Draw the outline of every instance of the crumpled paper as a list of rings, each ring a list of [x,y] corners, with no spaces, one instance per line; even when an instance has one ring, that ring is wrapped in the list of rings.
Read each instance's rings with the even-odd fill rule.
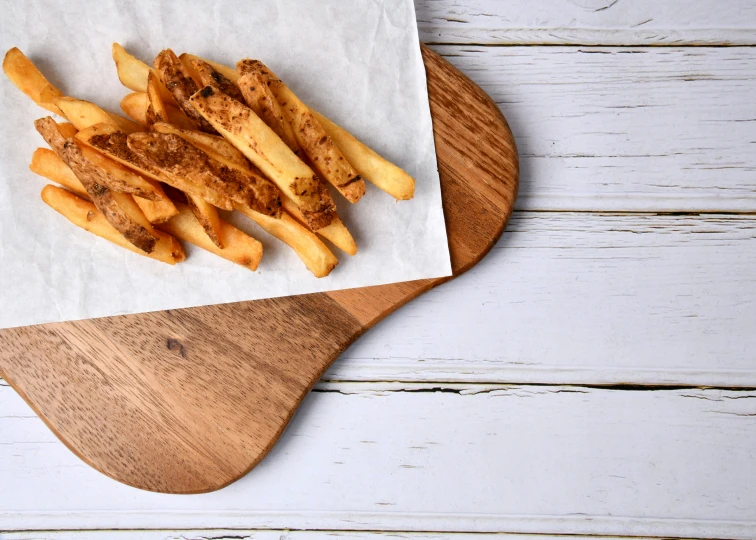
[[[333,248],[341,262],[328,278],[315,279],[289,247],[271,237],[243,216],[235,215],[228,219],[263,243],[265,255],[257,272],[252,272],[187,244],[188,261],[172,267],[131,253],[74,226],[42,202],[39,193],[47,181],[27,169],[34,149],[46,144],[33,128],[33,119],[49,115],[2,77],[0,93],[0,328],[257,299],[447,276],[451,273],[425,78],[412,0],[288,0],[144,1],[104,0],[82,2],[34,1],[4,3],[0,27],[1,51],[18,46],[64,94],[90,100],[111,111],[120,112],[118,102],[129,91],[119,83],[111,56],[111,45],[115,40],[148,64],[163,47],[195,54],[230,65],[242,57],[259,58],[271,67],[306,103],[346,128],[377,151],[409,172],[417,180],[415,199],[400,202],[368,183],[368,193],[356,206],[336,197],[339,213],[358,243],[359,253],[352,258]]]

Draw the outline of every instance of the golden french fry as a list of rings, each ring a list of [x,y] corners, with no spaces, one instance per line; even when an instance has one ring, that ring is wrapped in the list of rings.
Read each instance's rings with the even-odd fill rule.
[[[158,85],[158,80],[157,75],[151,72],[148,76],[147,94],[149,99],[149,104],[147,112],[147,122],[150,126],[156,122],[164,122],[168,120],[167,111],[159,94]]]
[[[166,84],[179,108],[193,121],[200,130],[210,133],[215,133],[213,127],[196,111],[189,98],[198,91],[198,87],[180,60],[171,49],[165,49],[158,54],[154,61],[154,67]]]
[[[212,85],[216,87],[222,92],[231,97],[240,101],[245,101],[240,89],[233,81],[226,77],[204,60],[197,58],[190,58],[189,61],[192,67],[193,71],[189,71],[199,80],[198,86],[200,88],[208,85]]]
[[[32,160],[30,166],[31,171],[67,188],[81,197],[89,198],[87,191],[73,172],[57,154],[51,150],[46,148],[37,148],[32,155]]]
[[[3,61],[3,71],[15,86],[36,103],[49,111],[64,117],[63,112],[54,104],[53,100],[62,95],[61,91],[51,84],[38,69],[18,48],[14,47],[7,52]]]
[[[288,245],[294,250],[307,267],[317,278],[327,277],[339,261],[318,237],[286,213],[284,212],[278,220],[237,204],[236,209],[251,219],[267,232]]]
[[[168,198],[159,182],[152,180],[147,180],[152,183],[157,193],[161,195],[164,199],[157,201],[153,201],[141,198],[135,198],[135,201],[149,221],[153,224],[163,223],[179,213],[173,202]]]
[[[352,256],[356,255],[357,251],[357,245],[349,231],[337,215],[329,225],[318,230],[316,234],[328,240],[341,250]],[[299,209],[292,200],[285,197],[282,200],[283,209],[300,223],[307,227],[304,217]]]
[[[312,112],[347,160],[352,164],[359,174],[379,188],[393,196],[398,200],[408,200],[414,198],[415,182],[413,178],[403,170],[381,156],[344,129],[317,112]]]
[[[203,185],[196,184],[179,174],[172,174],[165,170],[158,169],[146,163],[129,148],[127,141],[127,135],[113,126],[106,124],[98,124],[80,131],[76,136],[77,140],[100,151],[109,157],[145,176],[159,182],[164,182],[179,190],[197,195],[206,200],[215,206],[228,210],[233,208],[231,201],[226,197]]]
[[[290,198],[298,205],[311,228],[316,230],[331,223],[336,207],[326,187],[310,168],[295,155],[291,150],[251,109],[211,87],[207,86],[192,96],[190,100],[198,112],[212,124],[215,129],[240,151]]]
[[[57,123],[58,131],[66,138],[71,138],[75,137],[75,136],[78,131],[72,123],[66,122],[61,123]]]
[[[224,221],[220,221],[220,239],[225,248],[221,249],[212,242],[192,212],[186,205],[178,204],[180,210],[179,214],[165,223],[158,226],[162,230],[174,236],[208,251],[216,255],[254,271],[259,265],[262,256],[263,248],[260,242]]]
[[[113,43],[112,48],[112,57],[115,62],[119,79],[124,86],[134,91],[141,92],[147,92],[148,76],[151,71],[157,75],[155,70],[129,53],[119,43]],[[171,93],[166,89],[162,80],[158,80],[158,87],[161,98],[166,105],[174,103]]]
[[[143,126],[148,126],[147,114],[150,104],[149,95],[145,92],[132,92],[124,97],[121,101],[120,104],[121,109],[133,120]]]
[[[158,240],[151,253],[147,253],[137,248],[128,241],[108,222],[100,211],[92,203],[78,197],[70,192],[52,185],[47,185],[42,191],[41,196],[44,202],[79,227],[135,253],[172,265],[185,260],[184,250],[174,237],[159,231],[155,231]]]
[[[179,60],[182,64],[190,77],[198,87],[201,87],[202,85],[199,75],[195,69],[191,59],[186,53],[182,53],[182,54],[178,56]]]
[[[192,60],[197,60],[206,63],[232,82],[237,82],[239,75],[237,71],[232,67],[227,66],[190,54],[184,53],[179,57],[184,65],[188,64],[192,64]]]
[[[203,199],[195,195],[187,194],[187,201],[189,206],[197,220],[205,231],[210,240],[219,248],[224,248],[221,239],[221,221],[216,208]]]
[[[161,133],[177,135],[201,150],[205,151],[214,157],[220,156],[226,160],[247,170],[251,169],[249,162],[243,154],[222,137],[191,129],[182,129],[172,124],[167,123],[157,122],[151,127],[155,131]]]
[[[109,113],[93,103],[70,97],[59,97],[54,100],[55,105],[59,107],[63,112],[65,117],[80,131],[90,126],[101,123],[110,124],[127,133],[131,133],[144,130],[144,128],[137,123],[113,113]]]

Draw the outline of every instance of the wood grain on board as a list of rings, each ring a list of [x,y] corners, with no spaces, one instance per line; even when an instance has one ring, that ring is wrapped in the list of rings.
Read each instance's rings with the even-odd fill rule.
[[[328,366],[354,339],[396,308],[443,281],[439,279],[328,293],[3,330],[0,334],[0,372],[72,451],[98,470],[122,482],[143,489],[174,493],[195,493],[216,490],[241,477],[263,458],[280,436],[304,396]],[[423,47],[453,269],[456,276],[471,267],[489,251],[504,229],[516,197],[518,181],[517,151],[509,128],[495,103],[466,77],[431,50]]]

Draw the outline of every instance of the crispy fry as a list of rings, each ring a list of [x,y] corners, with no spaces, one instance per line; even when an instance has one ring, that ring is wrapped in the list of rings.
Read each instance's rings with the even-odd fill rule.
[[[147,92],[148,79],[149,73],[152,72],[158,75],[156,71],[145,63],[131,55],[119,43],[113,43],[112,48],[112,57],[115,62],[119,79],[124,86],[134,91],[141,92]],[[163,82],[158,77],[158,88],[161,98],[166,106],[174,103],[172,95],[166,88]]]
[[[158,239],[153,233],[152,227],[129,195],[116,193],[105,187],[111,180],[109,173],[86,159],[73,139],[67,139],[62,136],[52,118],[47,117],[34,122],[37,130],[56,153],[71,169],[86,189],[95,206],[100,210],[111,225],[116,229],[130,242],[147,253],[151,253]]]
[[[73,124],[67,122],[57,123],[58,131],[66,138],[71,138],[75,137],[75,136],[78,131]]]
[[[282,214],[280,219],[274,219],[237,204],[236,209],[254,221],[267,232],[290,246],[313,274],[318,278],[327,277],[339,261],[318,237],[286,213]]]
[[[81,197],[89,198],[87,191],[73,172],[57,154],[51,150],[46,148],[37,148],[32,155],[32,160],[30,166],[31,171],[52,181],[72,191]]]
[[[407,200],[412,199],[414,195],[415,183],[414,179],[402,169],[382,157],[344,129],[317,112],[313,111],[314,115],[342,153],[363,177],[398,200]]]
[[[201,87],[202,85],[201,81],[197,72],[193,65],[192,60],[186,53],[182,53],[182,54],[178,56],[179,60],[182,64],[186,70],[189,75],[198,87]]]
[[[154,201],[141,198],[135,198],[135,201],[146,217],[152,224],[156,224],[163,223],[179,213],[173,202],[168,198],[159,182],[152,180],[148,180],[153,186],[158,194],[162,196],[162,200]]]
[[[3,71],[13,84],[36,103],[49,111],[64,117],[63,112],[54,104],[53,100],[62,95],[61,91],[51,84],[38,69],[18,48],[14,47],[7,52],[3,61]]]
[[[153,233],[159,238],[151,253],[147,253],[137,248],[124,238],[119,231],[113,227],[95,205],[63,189],[48,184],[41,192],[41,196],[44,202],[79,227],[135,253],[155,259],[172,265],[185,260],[184,250],[174,237],[159,231]]]
[[[115,114],[105,111],[98,106],[90,102],[70,97],[58,97],[53,101],[63,112],[65,117],[80,131],[94,124],[105,123],[112,125],[123,131],[130,133],[139,131],[143,131],[142,126],[130,120]]]
[[[352,256],[356,255],[357,251],[357,246],[351,234],[337,214],[329,225],[318,230],[316,234],[328,240],[341,250]],[[282,200],[283,209],[300,223],[307,227],[304,217],[299,209],[292,200],[285,197]]]
[[[332,220],[335,213],[335,205],[326,187],[307,165],[301,161],[281,139],[248,107],[208,85],[202,90],[191,97],[191,101],[199,112],[230,142],[282,190],[284,194],[293,199],[303,212],[309,226],[314,230],[327,226]]]
[[[121,101],[120,104],[121,109],[132,119],[143,126],[148,126],[147,114],[150,104],[149,95],[145,92],[132,92],[124,97]]]
[[[216,255],[254,271],[258,266],[262,257],[263,248],[260,242],[229,224],[223,221],[219,221],[220,233],[220,241],[225,246],[222,250],[209,239],[205,231],[200,225],[190,209],[185,205],[178,204],[180,211],[178,215],[159,227],[164,231],[174,236],[208,251]]]
[[[214,159],[176,135],[153,132],[132,134],[128,138],[128,148],[152,167],[172,176],[180,176],[196,185],[210,189],[235,202],[248,206],[256,211],[276,217],[280,214],[280,195],[276,186],[262,176],[249,174],[238,169],[229,167]]]
[[[235,69],[194,55],[184,53],[179,57],[184,64],[190,63],[194,60],[198,60],[207,64],[217,71],[232,82],[236,83],[239,77],[239,75]]]
[[[269,79],[265,73],[250,61],[241,61],[237,65],[240,76],[237,82],[246,103],[287,145],[293,151],[298,154],[300,149],[291,124],[285,117],[281,106],[272,92]]]
[[[241,101],[245,100],[239,88],[236,84],[221,73],[204,60],[197,58],[192,58],[188,60],[194,71],[195,77],[200,80],[198,85],[200,88],[208,85],[212,85],[216,87],[222,92],[235,99]]]
[[[158,54],[154,61],[154,66],[166,84],[168,89],[181,110],[193,121],[200,130],[210,133],[216,133],[213,128],[196,110],[189,99],[199,88],[174,52],[170,49],[165,49]]]
[[[205,231],[210,240],[218,247],[222,249],[224,247],[221,241],[221,221],[216,208],[201,198],[195,195],[187,194],[187,203],[197,220]]]
[[[212,153],[212,157],[221,156],[232,163],[250,171],[250,163],[242,153],[222,137],[195,130],[181,129],[171,124],[157,122],[152,127],[154,131],[161,133],[177,135],[188,142],[207,153]]]
[[[148,95],[149,103],[146,116],[147,124],[150,126],[156,122],[164,122],[168,121],[168,115],[166,109],[160,96],[157,83],[158,79],[155,73],[150,72],[148,76],[147,95]]]

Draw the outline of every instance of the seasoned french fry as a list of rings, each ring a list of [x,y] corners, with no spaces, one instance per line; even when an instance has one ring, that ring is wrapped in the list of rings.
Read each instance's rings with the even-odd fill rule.
[[[259,69],[253,69],[243,61],[238,64],[240,76],[237,82],[245,102],[287,145],[293,151],[298,154],[300,149],[291,124],[284,115],[282,108],[271,90],[268,77]]]
[[[187,203],[197,220],[205,231],[210,240],[219,248],[224,248],[221,239],[221,221],[216,208],[203,199],[195,195],[187,194]]]
[[[351,234],[337,214],[329,225],[318,230],[316,234],[328,240],[341,250],[352,256],[356,255],[357,251],[357,246]],[[282,200],[284,210],[302,224],[307,227],[304,217],[299,209],[292,200],[285,197]]]
[[[154,232],[158,239],[153,250],[147,253],[137,248],[124,238],[119,231],[112,226],[94,204],[78,197],[70,192],[56,186],[48,185],[41,192],[42,200],[77,226],[111,242],[138,254],[172,265],[185,260],[184,250],[174,237],[159,231]]]
[[[188,59],[193,69],[192,73],[194,78],[200,80],[198,85],[200,88],[208,85],[212,85],[218,88],[222,92],[231,97],[240,101],[244,101],[244,98],[238,86],[231,80],[226,77],[204,60],[197,58]]]
[[[31,171],[52,181],[72,191],[81,197],[89,198],[87,191],[73,172],[57,154],[51,150],[46,148],[37,148],[32,155],[32,160],[30,166]]]
[[[183,64],[191,64],[194,59],[206,63],[232,82],[236,83],[239,77],[238,73],[234,68],[217,63],[191,54],[183,53],[180,58]]]
[[[180,213],[169,221],[158,226],[165,232],[208,251],[216,255],[254,271],[258,266],[262,257],[263,248],[260,242],[224,221],[220,221],[220,241],[225,246],[222,250],[210,240],[192,212],[186,205],[178,204]]]
[[[121,109],[133,120],[143,126],[148,126],[147,114],[150,104],[149,95],[145,92],[132,92],[124,97],[121,101],[120,104]]]
[[[59,97],[54,99],[54,103],[63,111],[65,117],[80,131],[92,125],[103,123],[110,124],[127,133],[131,133],[145,130],[144,128],[135,122],[115,114],[105,111],[98,106],[90,102],[70,97]]]
[[[192,60],[186,53],[182,53],[182,54],[178,56],[179,60],[182,64],[188,74],[197,86],[201,88],[202,84],[197,72],[193,65]]]
[[[251,109],[211,87],[207,86],[192,96],[191,101],[197,110],[232,144],[239,150],[270,179],[278,186],[281,191],[298,205],[311,229],[317,230],[331,223],[335,212],[335,205],[326,187],[310,168],[295,155],[291,150]]]
[[[318,237],[286,213],[281,214],[280,219],[271,218],[240,205],[236,205],[236,209],[254,221],[267,232],[288,245],[293,249],[311,272],[318,278],[326,277],[338,265],[338,260]]]
[[[198,148],[208,153],[212,153],[212,157],[220,156],[233,163],[245,169],[250,170],[250,163],[242,153],[222,137],[195,130],[185,129],[181,129],[171,124],[159,122],[152,126],[153,130],[160,133],[171,134],[177,135]]]
[[[179,108],[193,121],[200,130],[210,133],[215,133],[213,127],[196,111],[189,98],[197,91],[198,87],[182,63],[171,49],[165,49],[158,54],[154,61],[154,67],[165,82]]]
[[[62,95],[61,91],[51,84],[38,69],[18,48],[14,47],[7,52],[3,61],[3,71],[13,84],[36,103],[49,111],[64,117],[63,112],[55,105],[53,100]]]
[[[112,56],[115,63],[119,79],[124,86],[134,91],[141,92],[147,92],[148,76],[151,71],[157,75],[156,71],[145,63],[131,55],[119,43],[113,43],[112,48]],[[174,103],[171,93],[167,89],[162,80],[158,80],[158,87],[161,98],[166,105]]]
[[[147,163],[130,149],[127,142],[127,135],[111,125],[105,124],[99,124],[80,131],[76,136],[77,140],[100,151],[109,157],[154,180],[168,184],[179,190],[197,195],[206,200],[215,206],[228,210],[233,208],[231,201],[225,196],[205,186],[196,184],[180,174],[172,174],[157,168]]]
[[[78,131],[74,125],[68,122],[64,122],[60,123],[57,123],[58,131],[66,138],[71,138],[75,137],[75,136]]]
[[[280,194],[275,185],[260,175],[254,175],[235,168],[230,168],[213,158],[176,135],[152,132],[150,133],[136,133],[129,136],[127,143],[130,150],[151,167],[168,176],[180,176],[195,185],[211,190],[232,201],[248,206],[256,211],[277,217],[280,213]]]
[[[150,72],[148,76],[147,94],[149,101],[148,109],[146,114],[147,124],[150,126],[156,122],[164,122],[168,121],[168,114],[159,93],[158,86],[158,76],[154,73]]]
[[[158,240],[153,233],[152,228],[131,197],[113,192],[105,186],[112,181],[108,173],[85,158],[74,139],[67,139],[62,136],[51,117],[35,120],[35,127],[51,147],[71,169],[86,189],[95,206],[100,210],[111,225],[116,229],[130,242],[140,249],[148,253],[152,252]]]
[[[352,164],[359,174],[379,188],[393,196],[398,200],[408,200],[414,198],[415,182],[413,178],[403,170],[378,154],[344,129],[317,112],[312,112],[347,160]]]
[[[159,182],[152,180],[148,180],[163,198],[162,200],[154,201],[141,198],[135,198],[135,201],[146,217],[152,224],[158,224],[163,223],[179,213],[173,202],[168,198]]]

